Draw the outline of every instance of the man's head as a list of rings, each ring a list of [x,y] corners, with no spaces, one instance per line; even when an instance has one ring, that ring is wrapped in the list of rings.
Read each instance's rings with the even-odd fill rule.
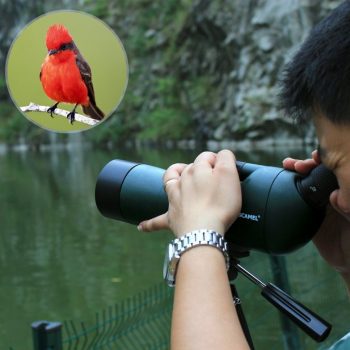
[[[350,0],[348,0],[338,7],[327,17],[316,26],[284,71],[281,93],[281,106],[289,116],[293,117],[299,121],[310,120],[314,122],[319,143],[319,154],[323,163],[333,171],[337,177],[340,189],[331,201],[337,207],[350,215]]]
[[[346,1],[334,10],[313,29],[308,37],[286,68],[282,79],[281,104],[287,114],[299,120],[307,120],[312,118],[315,113],[321,113],[334,123],[350,123],[350,1]]]
[[[333,171],[337,178],[339,186],[339,190],[336,194],[332,194],[331,203],[337,208],[338,208],[350,218],[350,123],[345,124],[343,125],[337,124],[322,116],[316,116],[314,120],[317,135],[319,143],[318,152],[320,159],[324,165]]]

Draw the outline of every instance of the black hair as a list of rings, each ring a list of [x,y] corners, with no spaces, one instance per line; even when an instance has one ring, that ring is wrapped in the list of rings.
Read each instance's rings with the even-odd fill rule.
[[[313,29],[308,37],[294,57],[284,70],[281,83],[280,100],[280,107],[285,110],[286,114],[295,118],[300,121],[311,119],[315,112],[319,112],[331,121],[337,124],[350,123],[350,1],[346,1],[335,9]]]

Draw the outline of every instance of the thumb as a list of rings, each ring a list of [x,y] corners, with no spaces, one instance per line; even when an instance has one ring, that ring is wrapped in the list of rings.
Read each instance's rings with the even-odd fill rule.
[[[144,232],[156,231],[169,228],[168,219],[168,214],[167,212],[151,219],[143,221],[137,226],[138,230]]]

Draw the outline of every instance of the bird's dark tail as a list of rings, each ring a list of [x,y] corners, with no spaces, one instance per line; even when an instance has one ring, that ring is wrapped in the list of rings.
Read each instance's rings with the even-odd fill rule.
[[[91,117],[92,118],[98,120],[102,120],[104,117],[104,113],[98,108],[96,104],[93,104],[91,103],[87,106],[82,106],[84,113]]]

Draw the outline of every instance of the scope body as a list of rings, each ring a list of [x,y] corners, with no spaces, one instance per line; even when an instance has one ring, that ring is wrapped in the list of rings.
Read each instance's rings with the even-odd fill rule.
[[[325,209],[330,193],[338,186],[333,174],[322,165],[318,166],[314,172],[314,176],[304,177],[296,173],[281,168],[241,162],[236,162],[241,182],[242,196],[242,210],[239,217],[224,235],[227,241],[239,251],[257,250],[273,254],[281,254],[293,251],[310,241],[322,222],[325,214]],[[112,160],[103,168],[98,177],[95,192],[96,204],[101,213],[105,216],[133,224],[137,224],[144,220],[160,215],[168,210],[168,199],[163,187],[163,179],[164,169],[144,164],[140,164],[122,160]]]

